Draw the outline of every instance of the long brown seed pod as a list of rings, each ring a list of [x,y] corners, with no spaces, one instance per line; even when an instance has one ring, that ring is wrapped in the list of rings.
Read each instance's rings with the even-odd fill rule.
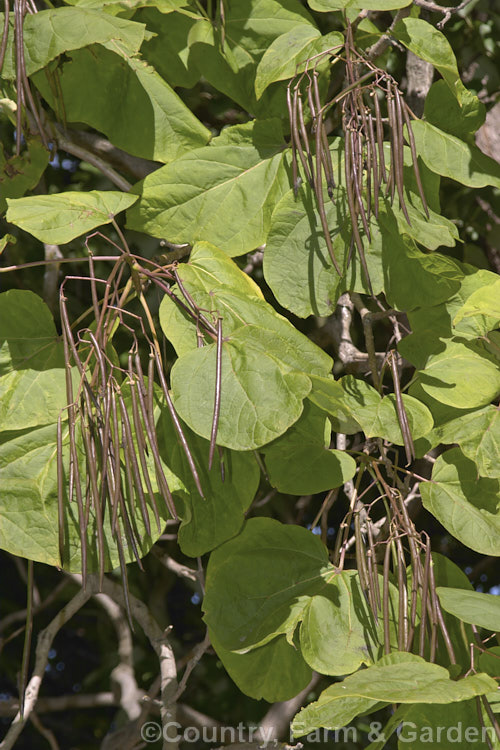
[[[290,88],[291,82],[287,85],[286,93],[288,114],[291,130],[291,139],[290,139],[292,151],[292,173],[294,197],[297,198],[299,186],[298,176],[297,153],[297,145],[293,133],[292,121],[294,117]]]
[[[82,435],[86,454],[87,476],[89,480],[89,490],[87,499],[86,520],[87,525],[89,521],[88,515],[91,507],[93,505],[97,536],[99,579],[101,589],[104,575],[104,539],[102,510],[100,504],[100,494],[98,486],[96,453],[92,438],[92,431],[90,425],[91,417],[87,411],[84,399],[82,397]]]
[[[60,566],[62,569],[64,562],[64,546],[65,542],[64,525],[64,491],[63,468],[63,456],[62,433],[62,420],[61,415],[58,416],[56,437],[57,443],[57,483],[58,505],[58,543]]]
[[[359,230],[356,205],[352,187],[352,150],[350,137],[348,137],[349,131],[347,128],[345,142],[345,170],[346,192],[354,240],[359,254],[362,267],[370,294],[374,294],[372,288],[362,242]]]
[[[396,408],[398,419],[402,434],[406,456],[407,466],[411,464],[415,457],[415,453],[413,441],[407,415],[402,396],[396,359],[395,352],[391,352],[388,356],[394,387],[394,392],[396,403]]]
[[[336,187],[333,170],[333,165],[327,137],[321,113],[322,110],[318,82],[318,74],[316,70],[313,75],[313,85],[316,113],[317,127],[320,126],[322,161],[327,185],[327,189],[329,197],[333,202],[333,192]]]
[[[316,197],[317,205],[323,230],[324,237],[331,260],[339,276],[342,278],[343,274],[334,251],[327,219],[324,203],[322,173],[322,161],[321,154],[322,148],[320,122],[316,122],[316,160],[315,183],[314,189]]]
[[[2,41],[0,47],[0,74],[2,70],[4,62],[6,49],[7,45],[9,24],[10,10],[9,4],[9,0],[4,0],[4,24],[2,36]]]
[[[187,459],[198,491],[201,497],[204,497],[197,469],[186,439],[176,412],[171,399],[158,352],[154,349],[154,354],[156,367],[159,377],[162,390],[164,394],[173,423]]]
[[[424,561],[423,576],[421,591],[420,622],[419,655],[423,658],[425,658],[426,631],[426,624],[428,608],[428,597],[430,577],[431,553],[430,539],[427,538]]]
[[[424,210],[429,220],[430,216],[423,188],[418,164],[418,159],[415,141],[407,106],[403,100],[402,105],[402,114],[407,128],[408,136],[412,158],[414,172],[417,186]]]
[[[397,563],[398,585],[398,599],[399,603],[398,620],[398,647],[400,651],[404,651],[406,647],[408,632],[408,599],[406,575],[406,568],[403,549],[401,540],[398,536],[396,539]]]
[[[393,543],[390,538],[386,543],[386,547],[384,556],[383,575],[383,597],[382,601],[383,617],[384,643],[384,653],[389,654],[391,650],[390,641],[389,599],[390,562],[391,551],[391,547]]]
[[[148,469],[146,456],[147,446],[143,429],[143,424],[139,412],[137,391],[139,388],[135,380],[132,366],[131,355],[129,358],[129,381],[131,394],[132,412],[134,426],[137,442],[137,450],[144,480],[157,525],[158,533],[161,533],[161,524],[155,497],[150,478]]]
[[[351,139],[351,164],[354,190],[359,212],[365,233],[369,242],[371,242],[371,234],[362,198],[362,174],[359,169],[359,164],[361,159],[362,146],[360,132],[351,130],[345,135]]]
[[[380,174],[378,165],[377,152],[374,131],[372,115],[370,111],[367,116],[367,135],[371,159],[371,165],[373,176],[374,213],[376,218],[378,219],[379,204]]]
[[[312,160],[309,147],[309,142],[303,117],[302,106],[302,102],[297,84],[294,91],[292,110],[293,114],[291,125],[292,129],[292,136],[295,141],[298,153],[304,173],[309,184],[312,188],[314,187],[313,174],[314,170],[312,164]],[[302,134],[302,141],[299,131],[297,123],[299,121]],[[305,149],[306,155],[304,154]]]
[[[220,413],[221,399],[222,356],[222,318],[218,316],[217,323],[216,365],[215,384],[214,408],[212,425],[210,443],[208,465],[208,469],[211,471],[216,443]]]
[[[124,430],[124,439],[125,461],[126,466],[130,466],[133,479],[131,490],[135,489],[139,502],[142,517],[148,535],[151,535],[151,529],[149,515],[142,485],[142,480],[137,460],[134,442],[128,412],[122,394],[118,392],[118,399],[120,408],[122,425]],[[129,499],[133,504],[133,493]]]
[[[377,145],[379,156],[379,164],[381,177],[381,181],[387,184],[387,175],[385,163],[384,147],[383,143],[384,139],[383,125],[377,93],[375,90],[373,97],[375,114],[376,132]]]
[[[411,222],[408,213],[405,201],[404,192],[404,148],[403,121],[401,101],[401,97],[398,89],[394,85],[392,92],[394,97],[393,102],[393,109],[395,121],[395,141],[397,145],[396,185],[401,208],[408,224],[411,226]]]

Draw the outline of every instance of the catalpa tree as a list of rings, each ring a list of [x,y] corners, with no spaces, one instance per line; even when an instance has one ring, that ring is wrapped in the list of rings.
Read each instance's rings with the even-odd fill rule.
[[[274,738],[289,742],[320,730],[358,729],[346,747],[423,747],[433,732],[468,727],[482,749],[500,745],[498,706],[500,599],[474,587],[464,571],[487,570],[500,554],[500,365],[500,289],[498,254],[483,225],[500,223],[500,166],[474,143],[495,95],[493,21],[478,8],[439,6],[428,0],[114,0],[66,0],[66,4],[5,0],[0,51],[2,131],[0,198],[3,221],[0,311],[0,544],[6,561],[24,575],[28,605],[4,588],[8,613],[0,625],[10,646],[3,713],[11,718],[1,748],[28,747],[67,746],[135,747],[140,740],[170,748],[182,741],[179,726],[209,726],[209,658],[228,693],[279,704],[264,714],[255,747],[274,720]],[[115,684],[115,692],[93,694],[74,688],[64,697],[66,710],[112,706],[122,719],[87,736],[56,724],[57,704],[43,683],[55,646],[94,600],[103,606],[116,628],[119,646],[101,648],[101,685]],[[163,589],[202,603],[203,616],[194,616],[194,644],[183,619],[151,597]],[[452,43],[477,46],[479,71],[461,79]],[[218,722],[249,723],[249,716],[230,707]],[[178,702],[189,680],[198,709]],[[63,588],[78,584],[72,599]]]

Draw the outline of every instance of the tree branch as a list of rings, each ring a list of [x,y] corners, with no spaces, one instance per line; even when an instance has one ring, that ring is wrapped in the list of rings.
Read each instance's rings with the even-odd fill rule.
[[[0,750],[10,750],[21,733],[37,701],[40,688],[48,660],[48,656],[53,640],[58,632],[89,599],[93,592],[93,584],[90,580],[86,590],[80,590],[73,598],[39,634],[37,642],[35,664],[32,676],[25,690],[23,715],[18,711],[4,739],[0,744]]]

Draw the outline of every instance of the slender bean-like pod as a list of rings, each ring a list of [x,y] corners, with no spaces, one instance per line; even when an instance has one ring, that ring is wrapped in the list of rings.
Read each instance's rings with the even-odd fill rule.
[[[393,543],[390,538],[386,543],[386,547],[384,556],[383,575],[383,596],[382,603],[383,619],[384,641],[384,653],[389,654],[391,650],[390,639],[389,601],[390,562],[391,552],[391,547]]]
[[[64,547],[65,543],[64,522],[64,488],[63,465],[62,423],[61,415],[58,416],[56,437],[57,443],[57,484],[58,506],[58,545],[60,566],[62,569],[64,562]]]
[[[198,472],[178,417],[176,413],[171,399],[158,352],[154,349],[154,354],[157,370],[161,385],[174,426],[187,459],[198,491],[201,497],[204,497]]]
[[[302,102],[297,84],[294,89],[293,104],[292,110],[294,115],[291,122],[292,132],[292,136],[294,139],[297,147],[297,151],[307,180],[311,187],[314,188],[312,157],[310,153],[309,142],[303,116],[302,106]],[[297,123],[297,118],[299,119],[302,136],[302,142]],[[305,149],[306,155],[304,153]]]
[[[451,664],[457,664],[456,659],[452,643],[442,612],[437,594],[433,567],[431,564],[430,569],[430,591],[433,602],[433,606],[436,612],[438,624],[450,659]]]
[[[369,291],[373,293],[362,242],[359,230],[356,206],[352,185],[352,154],[351,141],[349,135],[350,130],[346,130],[345,145],[345,170],[346,192],[354,240],[359,254],[361,263]]]
[[[124,555],[120,529],[118,525],[116,539],[119,558],[121,575],[122,579],[122,584],[124,595],[125,607],[128,621],[131,631],[134,632],[133,622],[130,604],[128,579],[127,572],[127,568]]]
[[[379,203],[379,195],[381,176],[378,164],[377,154],[372,115],[370,111],[367,116],[367,124],[368,132],[367,134],[371,159],[371,165],[373,177],[374,212],[376,218],[378,219]]]
[[[0,47],[0,74],[2,70],[4,62],[8,36],[9,21],[10,13],[9,0],[4,0],[4,24],[2,36],[2,41]]]
[[[318,74],[315,70],[313,77],[313,85],[315,102],[317,119],[317,127],[320,126],[321,138],[321,143],[322,159],[327,185],[328,195],[333,202],[333,192],[336,187],[333,170],[333,165],[327,137],[322,118],[321,111],[321,102],[318,83]]]
[[[127,537],[132,547],[137,562],[142,571],[143,567],[140,558],[139,548],[140,544],[140,538],[135,521],[134,486],[134,477],[133,479],[130,463],[127,459],[127,441],[124,422],[121,423],[122,435],[122,443],[124,448],[125,458],[124,462],[126,481],[126,499],[122,493],[119,499],[120,503],[121,517],[123,521]],[[117,529],[119,529],[118,520],[117,518]]]
[[[408,635],[408,597],[406,575],[406,568],[403,549],[401,539],[397,536],[396,541],[397,569],[398,581],[398,600],[399,604],[398,619],[398,646],[400,651],[405,651]]]
[[[374,103],[375,118],[376,134],[377,146],[379,157],[379,165],[381,178],[381,182],[387,183],[387,174],[385,162],[384,145],[384,132],[379,100],[378,101],[377,91],[374,91],[373,99]]]
[[[212,425],[210,443],[208,465],[208,469],[211,471],[215,448],[220,415],[221,399],[222,356],[222,317],[217,318],[217,333],[216,356],[215,390],[214,403],[214,408]]]
[[[426,215],[429,220],[430,216],[424,192],[418,165],[418,158],[415,141],[407,106],[403,100],[402,105],[402,114],[407,128],[408,136],[412,158],[414,172],[418,190],[423,206]]]
[[[364,230],[369,242],[371,242],[371,234],[362,198],[362,175],[359,169],[360,155],[362,150],[361,137],[360,133],[351,131],[345,136],[351,138],[351,164],[354,189],[356,200]]]
[[[339,276],[342,278],[343,274],[334,251],[324,205],[322,173],[322,161],[321,154],[322,150],[321,135],[321,128],[318,121],[316,124],[316,161],[315,184],[314,189],[319,213],[325,240],[331,260]]]
[[[431,552],[430,539],[427,539],[425,550],[423,573],[420,598],[421,598],[420,615],[420,627],[419,650],[419,654],[423,659],[425,654],[426,632],[426,627],[428,599],[430,575],[431,557]]]
[[[103,516],[100,501],[100,494],[98,485],[96,452],[92,437],[92,431],[90,425],[90,416],[87,411],[84,404],[82,404],[82,435],[86,454],[87,474],[90,484],[87,500],[86,517],[86,525],[89,521],[88,515],[91,507],[93,505],[97,536],[99,579],[101,589],[104,575],[104,545]]]
[[[388,357],[393,381],[397,415],[403,439],[407,462],[407,466],[411,464],[415,457],[415,453],[413,441],[407,415],[402,396],[396,359],[396,354],[392,351]]]
[[[146,459],[147,445],[144,433],[143,423],[140,416],[138,402],[138,394],[137,392],[140,388],[135,380],[132,366],[131,355],[128,363],[129,371],[129,381],[131,396],[132,414],[137,443],[137,450],[144,480],[157,525],[158,533],[161,533],[161,524],[155,497],[150,478]]]
[[[294,196],[297,198],[299,186],[298,175],[297,152],[297,145],[293,133],[292,121],[295,115],[293,109],[290,89],[291,81],[287,87],[286,91],[288,115],[291,128],[291,137],[292,159],[292,173]]]
[[[405,201],[404,192],[404,148],[403,121],[401,101],[401,96],[397,87],[393,87],[392,91],[393,95],[393,108],[395,133],[394,134],[396,146],[396,184],[400,205],[407,222],[411,227],[411,222],[408,213]]]
[[[127,467],[129,464],[132,472],[133,480],[131,490],[135,489],[139,502],[141,513],[147,533],[151,536],[151,526],[142,484],[141,474],[137,460],[135,448],[128,411],[121,393],[118,393],[118,397],[120,408],[122,425],[124,430],[124,438],[125,462]],[[132,493],[130,499],[133,504],[133,495]]]
[[[185,288],[175,267],[172,271],[179,289],[187,302],[192,309],[196,315],[207,329],[214,335],[217,333],[215,328],[212,324],[206,317],[199,309],[189,292]]]

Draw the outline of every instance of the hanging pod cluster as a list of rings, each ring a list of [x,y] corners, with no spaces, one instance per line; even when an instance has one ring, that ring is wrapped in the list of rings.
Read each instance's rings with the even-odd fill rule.
[[[340,107],[342,129],[344,136],[344,175],[346,200],[352,230],[347,266],[355,246],[359,255],[368,288],[371,288],[361,229],[367,240],[371,241],[370,218],[379,216],[379,201],[388,199],[392,205],[396,192],[405,220],[411,224],[405,200],[403,172],[405,138],[410,148],[415,178],[425,214],[430,217],[422,185],[411,121],[415,116],[404,100],[397,83],[389,73],[377,67],[354,47],[352,26],[348,23],[343,47],[324,52],[308,61],[305,71],[290,82],[287,88],[287,98],[291,136],[293,183],[295,194],[300,184],[299,163],[307,181],[313,190],[324,236],[332,263],[340,277],[345,273],[335,255],[325,209],[324,184],[329,198],[334,203],[336,183],[325,121],[327,112],[336,106]],[[341,92],[323,105],[321,101],[318,66],[326,57],[333,58],[332,64],[342,63],[345,68],[345,85]],[[306,103],[309,109],[311,125],[308,133],[305,111]],[[381,104],[385,101],[386,115],[383,114]]]
[[[197,306],[180,281],[174,264],[165,266],[133,256],[127,251],[118,257],[107,279],[96,278],[92,256],[89,260],[89,277],[66,277],[60,291],[60,314],[66,366],[67,425],[67,442],[63,434],[63,415],[59,416],[57,427],[57,452],[59,551],[61,567],[68,555],[65,527],[66,501],[76,502],[81,552],[82,576],[85,585],[89,563],[89,545],[95,533],[99,575],[101,583],[107,563],[107,543],[106,530],[110,530],[117,547],[125,593],[128,589],[124,546],[131,549],[134,557],[141,568],[142,529],[151,537],[153,522],[161,535],[166,517],[178,518],[157,434],[158,406],[162,396],[173,424],[178,442],[184,452],[199,495],[204,497],[199,474],[180,421],[172,403],[155,326],[143,292],[145,284],[153,284],[173,299],[195,324],[200,346],[205,335],[217,341],[219,351],[222,344],[222,323],[220,318],[213,324]],[[66,286],[74,278],[90,282],[93,305],[87,312],[96,317],[92,327],[79,327],[84,315],[72,325],[68,316]],[[112,340],[118,326],[132,339],[126,366],[121,366],[112,347]],[[220,355],[217,369],[213,427],[210,448],[210,464],[214,455],[220,399]],[[133,298],[139,300],[149,327],[147,332],[143,318],[128,310],[127,306]],[[145,340],[148,351],[146,367],[141,363],[140,342]],[[176,282],[182,300],[169,288],[172,281]],[[102,300],[98,295],[98,285],[105,285]],[[130,277],[123,283],[127,269]]]

